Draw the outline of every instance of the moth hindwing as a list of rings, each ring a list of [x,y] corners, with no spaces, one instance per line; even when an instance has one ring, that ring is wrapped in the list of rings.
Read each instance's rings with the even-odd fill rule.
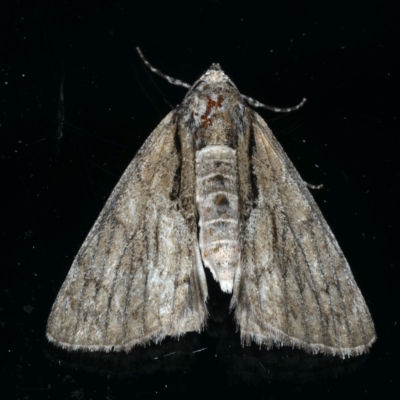
[[[367,351],[376,338],[371,316],[344,256],[336,240],[304,183],[263,119],[250,106],[264,105],[242,95],[217,64],[213,64],[189,90],[182,103],[165,117],[144,144],[119,181],[78,253],[52,308],[47,327],[47,337],[51,342],[68,349],[129,351],[133,346],[161,340],[166,336],[179,336],[189,331],[200,331],[206,323],[207,288],[204,267],[208,268],[224,292],[232,293],[232,305],[243,343],[254,341],[267,347],[285,345],[300,347],[310,352],[346,356],[358,355]],[[170,82],[187,87],[183,82],[166,77]],[[162,74],[145,61],[156,73]],[[271,108],[277,111],[292,110]]]

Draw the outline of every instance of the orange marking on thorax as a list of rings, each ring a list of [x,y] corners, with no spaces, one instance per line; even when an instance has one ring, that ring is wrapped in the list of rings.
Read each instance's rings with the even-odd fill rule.
[[[207,107],[205,113],[201,116],[201,120],[203,120],[202,125],[202,127],[204,127],[211,124],[212,120],[210,116],[212,109],[217,107],[221,107],[223,99],[224,98],[220,95],[219,94],[217,101],[212,100],[208,95],[207,99],[208,103],[207,102]]]

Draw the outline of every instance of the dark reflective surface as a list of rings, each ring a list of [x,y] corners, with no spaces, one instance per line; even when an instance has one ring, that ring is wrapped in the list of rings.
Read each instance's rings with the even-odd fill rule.
[[[177,4],[168,2],[125,3],[107,1],[97,4],[69,2],[9,2],[3,6],[0,96],[1,223],[0,282],[0,380],[5,399],[143,399],[152,398],[233,399],[239,398],[276,399],[294,398],[353,399],[397,398],[398,391],[399,322],[398,223],[398,168],[400,38],[399,2],[320,3],[260,2],[226,5],[219,1]],[[214,62],[218,62],[242,93],[279,108],[296,105],[304,96],[309,99],[301,110],[284,116],[260,111],[306,182],[325,185],[314,196],[345,254],[376,323],[378,339],[368,356],[349,360],[317,356],[285,348],[268,351],[254,346],[243,348],[228,309],[229,297],[212,290],[209,325],[205,332],[188,334],[177,341],[170,338],[158,345],[135,349],[132,353],[74,354],[52,347],[45,339],[45,325],[53,302],[74,257],[121,174],[155,126],[185,95],[185,90],[168,84],[145,69],[135,51],[137,44],[157,69],[191,84]]]

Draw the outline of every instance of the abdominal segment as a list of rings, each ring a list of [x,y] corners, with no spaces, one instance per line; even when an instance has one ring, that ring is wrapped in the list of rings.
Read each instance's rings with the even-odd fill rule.
[[[233,282],[240,255],[238,236],[239,230],[238,223],[239,219],[238,210],[238,191],[236,161],[236,151],[226,146],[207,146],[196,153],[196,197],[199,216],[199,241],[203,263],[210,269],[215,279],[220,283],[221,289],[225,292],[232,292]]]

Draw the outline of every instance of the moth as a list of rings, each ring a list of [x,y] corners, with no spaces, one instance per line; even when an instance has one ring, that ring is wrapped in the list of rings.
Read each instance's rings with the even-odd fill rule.
[[[145,64],[171,82],[189,89],[181,104],[168,114],[148,138],[120,179],[79,251],[54,303],[47,325],[47,338],[57,345],[70,350],[111,351],[128,351],[134,346],[160,341],[167,336],[178,337],[189,331],[201,331],[206,325],[208,293],[204,267],[208,268],[223,292],[232,293],[231,305],[244,346],[253,341],[268,348],[285,345],[301,348],[308,352],[344,356],[355,356],[366,352],[377,338],[369,311],[341,249],[304,182],[265,122],[251,106],[286,112],[299,108],[282,109],[266,106],[241,94],[218,64],[213,64],[192,86],[164,75],[148,63],[138,49]]]

